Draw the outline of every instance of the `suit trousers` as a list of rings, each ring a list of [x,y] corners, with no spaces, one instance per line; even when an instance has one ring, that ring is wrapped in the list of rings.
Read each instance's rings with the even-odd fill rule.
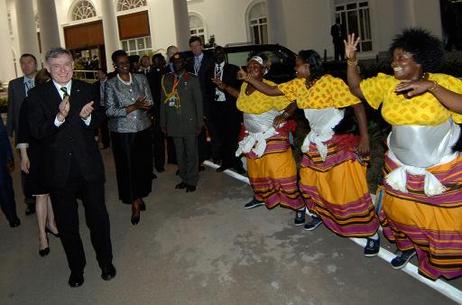
[[[179,175],[184,183],[192,186],[196,186],[199,178],[199,173],[198,140],[197,136],[191,135],[192,136],[173,137],[176,153],[179,172]]]
[[[16,205],[14,192],[12,178],[10,174],[4,165],[0,170],[0,206],[8,221],[11,222],[17,219]]]
[[[212,144],[216,146],[215,150],[218,155],[218,159],[222,159],[222,166],[229,168],[239,166],[240,160],[234,156],[238,145],[238,139],[241,126],[240,112],[236,108],[234,103],[215,101],[211,108],[212,108],[212,122],[215,129]]]
[[[109,218],[105,204],[104,182],[96,182],[92,183],[85,181],[75,168],[78,167],[74,159],[70,176],[66,184],[63,188],[53,189],[50,193],[51,200],[57,226],[60,233],[60,237],[68,262],[71,272],[82,273],[86,264],[85,254],[81,238],[79,232],[79,222],[77,198],[81,197],[85,211],[86,224],[90,231],[91,242],[96,253],[96,257],[100,267],[102,267],[112,262],[112,246],[110,236],[110,223]]]

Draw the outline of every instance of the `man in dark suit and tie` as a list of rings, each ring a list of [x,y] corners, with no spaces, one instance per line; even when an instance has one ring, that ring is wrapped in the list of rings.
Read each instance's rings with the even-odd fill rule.
[[[188,63],[186,68],[188,72],[195,74],[199,80],[202,94],[204,114],[206,121],[206,126],[213,137],[215,129],[211,121],[211,111],[210,107],[214,97],[215,92],[215,88],[212,82],[214,65],[214,57],[203,52],[203,43],[200,37],[196,36],[192,36],[189,41],[189,45],[193,55],[193,59]],[[202,132],[199,136],[198,140],[199,152],[199,165],[208,158],[208,145],[206,139],[206,133]],[[212,147],[212,154],[214,159],[218,158],[217,153]],[[200,169],[203,169],[202,164]]]
[[[28,94],[28,91],[35,86],[35,81],[34,79],[37,72],[37,62],[35,56],[31,54],[26,53],[20,56],[20,65],[24,76],[15,79],[10,81],[8,87],[8,109],[7,124],[6,126],[9,138],[17,133],[19,125],[19,115],[21,107],[25,98]],[[21,171],[22,185],[23,193],[25,197],[26,209],[26,216],[35,213],[35,200],[32,196],[31,192],[29,188],[28,177]]]
[[[336,22],[335,24],[331,26],[331,35],[333,40],[334,48],[334,60],[337,61],[341,60],[342,62],[344,59],[344,42],[343,42],[346,38],[346,28],[341,24],[340,19],[339,17],[336,18]]]
[[[31,127],[31,135],[43,143],[45,152],[44,165],[44,180],[50,190],[51,199],[57,225],[71,272],[68,283],[72,287],[82,286],[84,279],[83,274],[86,261],[83,247],[79,232],[79,223],[76,199],[80,196],[85,207],[86,223],[90,230],[91,241],[95,250],[98,263],[102,271],[101,276],[104,280],[110,280],[117,274],[112,262],[112,251],[109,219],[105,204],[104,189],[104,166],[94,137],[95,131],[104,119],[104,111],[99,102],[94,102],[96,94],[94,88],[89,84],[72,78],[73,74],[73,60],[70,51],[60,48],[55,48],[48,51],[46,55],[46,67],[51,76],[52,80],[32,91],[29,97],[30,111],[28,115]]]
[[[236,108],[236,98],[221,90],[215,86],[215,91],[214,98],[211,104],[211,121],[216,130],[215,136],[212,139],[212,145],[218,147],[219,151],[219,157],[222,161],[221,165],[216,171],[221,172],[229,168],[233,168],[240,173],[244,172],[242,165],[239,159],[234,156],[238,145],[238,138],[242,120],[242,113]],[[240,67],[225,62],[225,51],[223,47],[217,46],[214,51],[215,63],[214,74],[214,78],[239,91],[242,83],[236,78]]]

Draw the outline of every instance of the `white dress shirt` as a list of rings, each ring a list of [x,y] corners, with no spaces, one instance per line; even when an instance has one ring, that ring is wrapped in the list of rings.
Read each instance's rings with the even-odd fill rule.
[[[70,81],[65,85],[64,86],[57,83],[53,80],[53,83],[59,94],[62,100],[64,97],[64,92],[60,89],[64,87],[67,89],[67,92],[70,96],[72,85],[72,80]],[[58,116],[58,114],[55,118],[55,119],[54,123],[56,127],[60,127],[65,121],[65,118],[63,121],[59,121]],[[91,114],[85,119],[82,118],[82,119],[87,126],[89,126],[91,121]]]

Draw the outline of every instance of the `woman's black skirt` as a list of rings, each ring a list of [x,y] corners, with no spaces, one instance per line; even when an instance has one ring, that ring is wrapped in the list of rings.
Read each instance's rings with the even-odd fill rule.
[[[38,195],[44,195],[49,193],[49,191],[44,180],[43,174],[44,168],[43,170],[44,162],[43,163],[44,155],[44,151],[43,146],[39,143],[31,143],[27,150],[29,158],[30,163],[29,174],[25,174],[23,173],[25,193],[35,196]]]
[[[119,198],[124,204],[130,204],[136,199],[147,197],[150,193],[152,189],[153,167],[152,141],[150,127],[149,129],[134,133],[121,133],[111,132],[112,143],[112,147],[116,169]]]

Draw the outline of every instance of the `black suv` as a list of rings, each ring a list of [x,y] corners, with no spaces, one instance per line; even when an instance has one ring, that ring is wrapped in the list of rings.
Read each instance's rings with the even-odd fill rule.
[[[248,61],[251,57],[262,53],[266,55],[271,62],[271,68],[265,78],[277,83],[285,82],[294,78],[295,76],[295,72],[294,68],[295,64],[296,54],[287,48],[276,44],[264,44],[262,45],[250,45],[228,46],[224,47],[226,55],[226,59],[227,63],[233,64],[239,67],[246,66]],[[192,54],[190,50],[183,53],[188,59],[192,59]],[[212,53],[214,49],[206,49],[205,53]]]

